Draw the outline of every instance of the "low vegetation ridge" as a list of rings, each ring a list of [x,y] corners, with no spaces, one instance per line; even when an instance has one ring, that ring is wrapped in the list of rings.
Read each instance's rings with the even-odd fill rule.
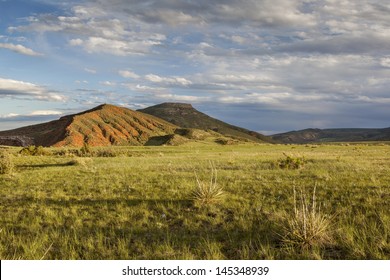
[[[171,123],[184,128],[193,128],[205,130],[212,130],[226,136],[236,137],[257,142],[272,142],[272,139],[254,131],[232,125],[211,117],[195,109],[191,104],[181,103],[164,103],[139,110],[138,111],[152,115],[165,120]]]
[[[285,143],[296,143],[296,144],[316,142],[349,142],[372,141],[390,141],[390,128],[376,129],[354,128],[348,128],[344,129],[340,128],[341,129],[308,129],[277,134],[270,136],[273,140],[278,142]]]

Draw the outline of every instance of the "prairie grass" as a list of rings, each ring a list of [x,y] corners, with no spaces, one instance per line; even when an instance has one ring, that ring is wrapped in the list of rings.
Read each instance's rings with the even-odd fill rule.
[[[80,159],[65,149],[49,148],[44,156],[18,156],[19,148],[8,148],[14,164],[13,175],[0,175],[0,258],[9,259],[116,259],[390,259],[390,146],[386,143],[338,145],[256,145],[252,144],[234,145],[204,144],[199,143],[174,147],[111,147],[117,157],[92,157],[86,168],[81,164],[69,165],[70,160]],[[190,194],[198,183],[196,177],[201,185],[223,187],[224,198],[205,207],[194,203]],[[304,169],[280,169],[277,163],[284,154],[292,154],[306,158]],[[286,236],[286,228],[295,229],[303,228],[304,242],[291,238],[295,245],[279,236]],[[314,210],[316,219],[314,223],[327,230],[312,230],[307,224]],[[313,186],[317,186],[315,193],[315,205],[313,201]],[[302,223],[303,211],[306,217],[306,227]],[[300,191],[308,196],[301,200]],[[100,148],[91,148],[93,155]],[[294,199],[294,187],[299,191]],[[218,173],[214,175],[210,163]]]

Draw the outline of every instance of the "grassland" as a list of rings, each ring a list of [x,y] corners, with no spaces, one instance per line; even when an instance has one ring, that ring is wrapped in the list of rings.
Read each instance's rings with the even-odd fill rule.
[[[10,149],[15,167],[12,174],[0,175],[0,259],[299,259],[390,259],[390,146],[385,143],[343,145],[236,145],[232,146],[191,144],[178,147],[116,147],[101,155],[110,155],[115,157],[75,157],[71,155],[59,155],[59,149],[45,149],[51,154],[44,156],[20,156],[17,148]],[[214,182],[223,192],[221,199],[209,204],[201,204],[193,200],[193,193],[199,183]],[[320,224],[317,234],[301,239],[299,227],[310,227],[311,217]],[[287,155],[300,161],[297,169],[282,169],[280,163]],[[308,210],[304,220],[300,220],[304,209]]]

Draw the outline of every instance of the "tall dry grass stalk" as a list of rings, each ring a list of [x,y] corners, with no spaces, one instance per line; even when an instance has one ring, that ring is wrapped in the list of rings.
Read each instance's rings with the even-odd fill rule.
[[[195,189],[192,193],[192,199],[197,203],[204,205],[216,204],[216,203],[220,202],[224,195],[223,187],[217,185],[217,171],[213,165],[211,165],[211,176],[209,182],[204,182],[199,179],[195,172],[195,176],[197,184]]]
[[[292,216],[288,218],[285,228],[285,234],[283,238],[284,243],[303,248],[311,248],[317,246],[323,246],[331,242],[331,218],[323,213],[321,211],[320,206],[317,206],[316,195],[316,187],[314,187],[311,201],[308,201],[305,194],[300,190],[300,196],[297,200],[297,194],[294,187],[294,212]]]

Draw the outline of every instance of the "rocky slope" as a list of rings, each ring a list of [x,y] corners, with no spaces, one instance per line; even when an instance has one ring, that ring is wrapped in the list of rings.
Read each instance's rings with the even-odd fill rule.
[[[176,126],[158,118],[122,107],[104,104],[90,110],[74,115],[65,116],[57,120],[41,124],[29,126],[12,130],[0,132],[0,139],[0,144],[6,145],[11,143],[9,140],[5,143],[1,143],[5,139],[29,139],[29,144],[45,146],[70,146],[79,147],[86,143],[92,146],[125,145],[143,145],[148,141],[150,137],[161,136],[174,133]],[[14,144],[18,144],[18,141],[14,141]],[[20,147],[23,144],[19,141]]]

